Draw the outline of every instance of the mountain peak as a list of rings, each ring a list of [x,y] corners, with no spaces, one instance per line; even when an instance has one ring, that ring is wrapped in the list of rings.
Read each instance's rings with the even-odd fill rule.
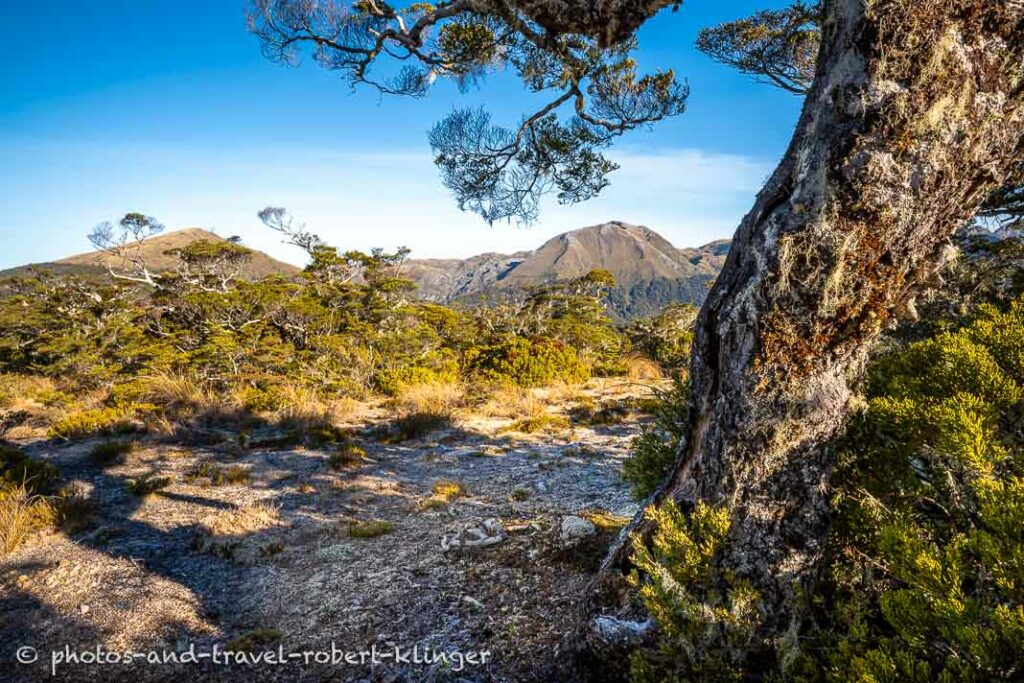
[[[610,271],[618,284],[611,297],[613,311],[620,319],[652,314],[671,301],[702,302],[707,293],[707,283],[715,277],[721,268],[727,251],[722,242],[695,249],[678,249],[653,229],[617,220],[569,231],[551,238],[534,251],[511,255],[482,255],[462,260],[409,261],[405,273],[420,285],[420,294],[425,298],[446,303],[459,300],[470,302],[483,298],[509,296],[532,286],[575,278],[597,268]]]

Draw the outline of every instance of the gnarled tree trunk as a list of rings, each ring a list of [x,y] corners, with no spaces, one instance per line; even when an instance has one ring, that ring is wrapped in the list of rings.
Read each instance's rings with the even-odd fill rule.
[[[914,314],[914,293],[928,284],[952,248],[948,238],[1016,168],[1024,154],[1024,0],[828,0],[817,76],[787,154],[739,228],[729,258],[697,321],[692,372],[691,430],[672,475],[650,505],[673,499],[685,509],[700,501],[730,510],[733,524],[721,567],[749,579],[761,594],[763,614],[760,642],[770,644],[792,628],[801,614],[798,600],[823,552],[828,517],[830,462],[828,443],[843,427],[855,378],[871,344],[893,319]],[[601,587],[628,562],[628,544],[621,541],[606,565]],[[610,609],[598,599],[589,606],[588,620]],[[591,647],[604,648],[610,644],[590,629]],[[639,519],[629,529],[640,535],[649,531]]]

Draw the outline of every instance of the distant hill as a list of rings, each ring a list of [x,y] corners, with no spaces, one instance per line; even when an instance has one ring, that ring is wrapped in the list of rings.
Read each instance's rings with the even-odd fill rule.
[[[552,238],[536,250],[507,255],[488,253],[464,259],[433,259],[409,260],[402,274],[417,282],[422,298],[443,303],[484,301],[516,296],[529,286],[571,279],[598,267],[610,271],[618,284],[610,297],[614,315],[621,320],[656,314],[668,303],[680,301],[701,304],[706,296],[709,282],[715,278],[723,266],[730,244],[726,239],[693,249],[678,249],[652,229],[619,222],[610,222],[565,233]]]
[[[420,298],[445,304],[458,303],[472,304],[520,297],[529,287],[576,278],[596,268],[610,270],[618,284],[609,297],[612,313],[619,321],[656,314],[667,304],[680,301],[700,304],[706,296],[709,284],[722,268],[730,243],[724,239],[698,248],[678,249],[652,229],[619,222],[611,222],[561,234],[547,241],[537,249],[508,255],[489,253],[462,259],[412,259],[404,265],[402,275],[416,281]],[[150,271],[159,272],[174,269],[177,259],[167,253],[199,240],[225,240],[214,233],[196,227],[160,234],[144,242],[143,253]],[[108,277],[102,252],[88,252],[54,261],[0,271],[0,279],[25,274],[31,269],[98,279]],[[253,280],[276,274],[291,276],[302,271],[299,267],[275,259],[260,251],[252,250],[251,259],[242,272],[242,278]]]
[[[222,237],[201,228],[189,228],[161,234],[146,240],[143,244],[142,253],[150,270],[156,273],[171,270],[176,266],[176,258],[166,253],[200,240],[227,241]],[[0,272],[0,279],[25,274],[30,269],[41,270],[55,274],[72,274],[87,277],[107,275],[104,254],[95,251],[75,255],[55,261],[18,267]],[[244,279],[254,280],[274,274],[293,275],[300,272],[301,268],[275,259],[257,250],[251,250],[251,257],[240,273]]]

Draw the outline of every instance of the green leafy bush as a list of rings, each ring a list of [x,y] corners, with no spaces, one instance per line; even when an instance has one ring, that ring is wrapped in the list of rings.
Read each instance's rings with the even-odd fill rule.
[[[547,386],[558,382],[581,383],[589,379],[590,372],[572,347],[549,338],[537,337],[529,339],[513,336],[491,345],[472,349],[467,353],[466,366],[470,373],[486,381],[509,383],[525,387]]]
[[[679,445],[687,430],[690,398],[689,383],[676,376],[670,389],[657,393],[658,401],[653,407],[655,419],[652,423],[645,425],[631,447],[630,455],[623,465],[623,478],[632,485],[634,497],[639,500],[645,500],[664,480],[676,462]]]
[[[986,681],[1018,678],[1024,655],[1024,460],[1020,427],[1024,410],[1024,302],[1018,301],[1006,311],[983,305],[967,325],[900,349],[879,360],[873,368],[866,409],[855,419],[839,459],[830,573],[836,580],[829,587],[835,606],[828,615],[832,628],[817,635],[826,645],[807,655],[825,667],[831,680]]]
[[[632,560],[636,568],[629,580],[638,591],[642,602],[659,626],[657,649],[637,652],[631,659],[631,680],[643,683],[659,683],[663,681],[741,681],[747,647],[759,622],[758,594],[746,581],[717,576],[714,567],[716,556],[727,541],[730,519],[728,510],[711,508],[700,501],[690,514],[684,514],[673,502],[649,509],[647,513],[656,530],[649,546],[635,539]]]

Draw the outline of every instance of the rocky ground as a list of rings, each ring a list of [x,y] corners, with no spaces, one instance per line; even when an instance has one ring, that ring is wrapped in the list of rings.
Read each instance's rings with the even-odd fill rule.
[[[100,469],[89,455],[95,442],[64,445],[47,442],[26,444],[30,454],[58,465],[66,480],[76,483],[95,508],[90,524],[78,534],[48,534],[0,561],[0,651],[4,681],[140,681],[559,680],[563,637],[571,627],[580,595],[617,527],[637,509],[619,472],[640,420],[529,435],[506,431],[511,420],[470,415],[423,440],[390,444],[372,438],[372,428],[384,415],[370,411],[360,418],[364,461],[330,465],[331,449],[280,448],[202,449],[146,440],[122,463]],[[145,475],[169,479],[167,487],[144,497],[130,491],[128,483]],[[636,388],[603,385],[588,391],[622,397]],[[230,643],[234,655],[213,655]]]

